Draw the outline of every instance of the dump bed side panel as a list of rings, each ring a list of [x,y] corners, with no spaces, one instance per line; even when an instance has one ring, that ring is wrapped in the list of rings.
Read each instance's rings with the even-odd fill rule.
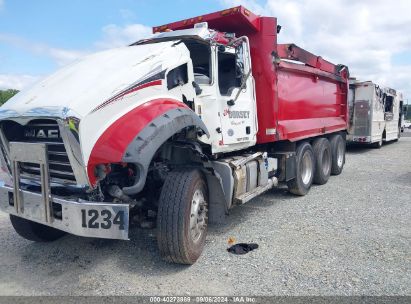
[[[294,141],[347,129],[347,94],[348,88],[346,82],[335,75],[319,71],[316,69],[305,66],[290,63],[281,66],[277,69],[278,87],[278,139]]]

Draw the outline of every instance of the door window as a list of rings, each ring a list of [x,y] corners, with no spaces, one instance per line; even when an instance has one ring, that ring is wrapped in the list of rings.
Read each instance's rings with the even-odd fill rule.
[[[220,52],[218,58],[218,70],[219,88],[221,96],[230,96],[235,88],[239,88],[241,86],[241,82],[244,71],[243,54],[241,46],[237,47],[235,52]]]
[[[184,42],[190,52],[190,56],[192,60],[193,65],[194,77],[195,82],[199,85],[210,84],[212,83],[211,64],[211,49],[209,45],[192,40],[188,40]]]

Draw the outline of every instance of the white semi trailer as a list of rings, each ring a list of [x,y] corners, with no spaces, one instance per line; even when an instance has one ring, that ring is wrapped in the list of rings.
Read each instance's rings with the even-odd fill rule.
[[[383,142],[394,141],[400,139],[401,129],[401,112],[403,101],[402,94],[393,89],[381,87],[371,81],[361,82],[353,79],[350,80],[349,107],[349,127],[348,131],[347,142],[352,143],[366,144],[371,145],[377,148],[381,148]]]

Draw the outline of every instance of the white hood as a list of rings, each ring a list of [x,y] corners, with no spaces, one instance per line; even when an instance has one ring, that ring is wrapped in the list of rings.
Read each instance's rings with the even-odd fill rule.
[[[173,42],[157,43],[113,49],[90,55],[78,60],[72,64],[65,67],[26,90],[19,93],[2,106],[0,110],[8,110],[22,114],[37,108],[56,107],[60,108],[67,107],[84,118],[90,111],[114,95],[151,72],[155,70],[166,69],[167,59],[176,55],[181,44],[172,48]]]

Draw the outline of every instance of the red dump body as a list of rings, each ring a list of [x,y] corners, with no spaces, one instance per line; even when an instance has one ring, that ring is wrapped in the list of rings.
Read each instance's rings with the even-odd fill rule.
[[[243,7],[239,6],[230,9],[177,22],[153,28],[154,32],[192,28],[195,23],[208,22],[209,28],[222,32],[236,33],[237,37],[248,36],[250,42],[253,74],[255,79],[256,89],[259,133],[257,135],[257,143],[264,143],[282,140],[296,141],[302,139],[347,129],[347,119],[348,107],[347,103],[348,87],[348,69],[343,66],[337,66],[294,45],[277,44],[277,19],[273,17],[259,17]]]

